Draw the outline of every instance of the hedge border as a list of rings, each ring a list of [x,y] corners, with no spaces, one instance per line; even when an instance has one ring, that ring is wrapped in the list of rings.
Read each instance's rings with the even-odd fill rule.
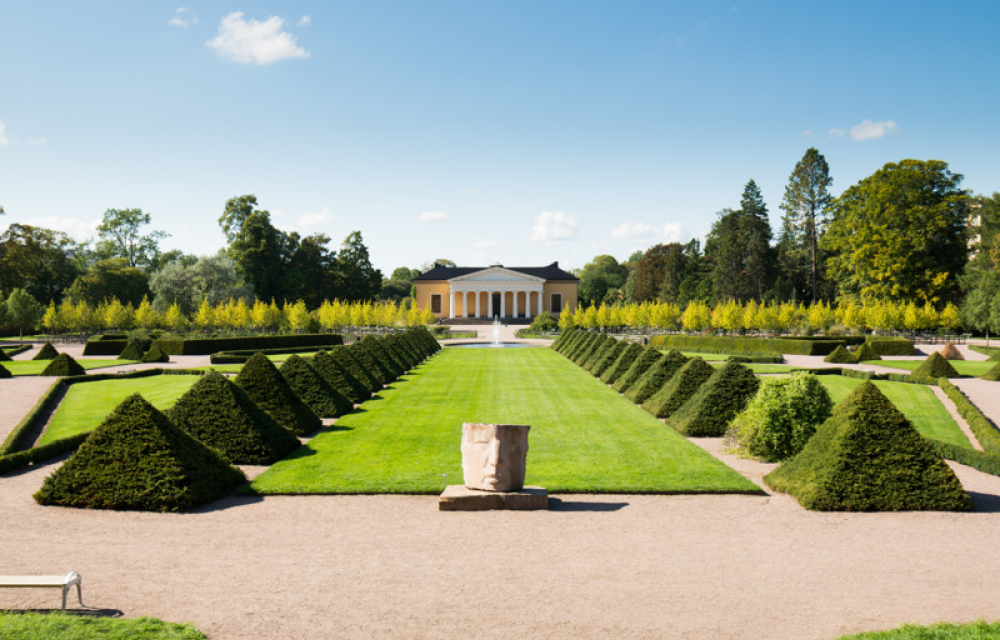
[[[317,347],[344,344],[343,335],[335,333],[325,333],[321,334],[294,334],[255,336],[248,336],[232,338],[158,339],[153,342],[159,344],[161,349],[169,355],[208,355],[222,351],[247,350],[259,351],[265,349],[296,347]]]
[[[931,438],[924,438],[941,457],[968,466],[985,473],[996,476],[1000,476],[1000,455],[974,449],[969,449]]]
[[[650,337],[650,345],[688,351],[696,351],[720,353],[724,352],[739,355],[774,354],[827,355],[840,345],[847,347],[846,339],[831,339],[811,340],[799,338],[768,338],[725,336],[694,336],[662,335]]]
[[[340,346],[340,343],[315,346],[305,346],[265,349],[253,349],[221,351],[211,354],[210,361],[213,364],[239,364],[243,363],[255,354],[259,352],[265,355],[296,354],[307,353],[318,351],[326,351],[335,346]]]
[[[11,357],[30,350],[33,347],[30,345],[22,345],[9,348],[5,346],[2,347],[3,351],[5,351],[7,355]]]
[[[939,382],[939,386],[954,403],[958,412],[966,421],[985,452],[996,455],[1000,455],[1000,431],[965,395],[961,390],[947,379],[942,377]]]

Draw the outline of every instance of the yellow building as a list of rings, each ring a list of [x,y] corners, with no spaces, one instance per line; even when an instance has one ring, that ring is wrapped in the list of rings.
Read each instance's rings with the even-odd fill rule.
[[[558,267],[558,261],[544,267],[506,267],[496,264],[486,267],[448,267],[438,265],[414,279],[416,302],[421,308],[429,308],[437,318],[476,318],[529,319],[546,310],[557,316],[562,312],[573,313],[576,308],[579,279]]]

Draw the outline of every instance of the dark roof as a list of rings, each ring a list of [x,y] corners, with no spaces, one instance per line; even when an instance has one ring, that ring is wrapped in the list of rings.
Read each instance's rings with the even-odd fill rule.
[[[546,280],[578,281],[576,277],[560,268],[557,261],[543,267],[505,267],[501,265],[492,265],[488,267],[449,267],[436,265],[431,269],[415,278],[414,280],[447,280],[496,267],[501,268]]]

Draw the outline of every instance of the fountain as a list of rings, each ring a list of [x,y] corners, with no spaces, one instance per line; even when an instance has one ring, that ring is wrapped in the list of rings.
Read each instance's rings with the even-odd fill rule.
[[[492,331],[492,340],[491,347],[502,347],[501,336],[501,327],[499,318],[497,316],[494,320]]]

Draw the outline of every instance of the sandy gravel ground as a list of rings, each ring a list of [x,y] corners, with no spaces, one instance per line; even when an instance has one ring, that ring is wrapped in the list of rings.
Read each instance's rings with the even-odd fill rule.
[[[192,622],[213,640],[337,638],[448,639],[487,638],[825,640],[844,634],[914,623],[1000,619],[1000,592],[992,559],[1000,545],[1000,479],[952,464],[978,508],[970,514],[932,513],[841,514],[807,512],[788,496],[557,496],[549,512],[439,513],[434,496],[312,496],[227,499],[196,513],[180,515],[88,511],[38,506],[30,497],[58,462],[0,478],[0,573],[60,573],[75,569],[83,575],[84,601],[100,613]],[[58,591],[0,589],[0,608],[47,609],[58,604]],[[774,466],[723,454],[720,439],[693,441],[756,482]],[[2,382],[7,398],[28,394],[13,391],[10,380]],[[0,406],[0,425],[18,411]]]

